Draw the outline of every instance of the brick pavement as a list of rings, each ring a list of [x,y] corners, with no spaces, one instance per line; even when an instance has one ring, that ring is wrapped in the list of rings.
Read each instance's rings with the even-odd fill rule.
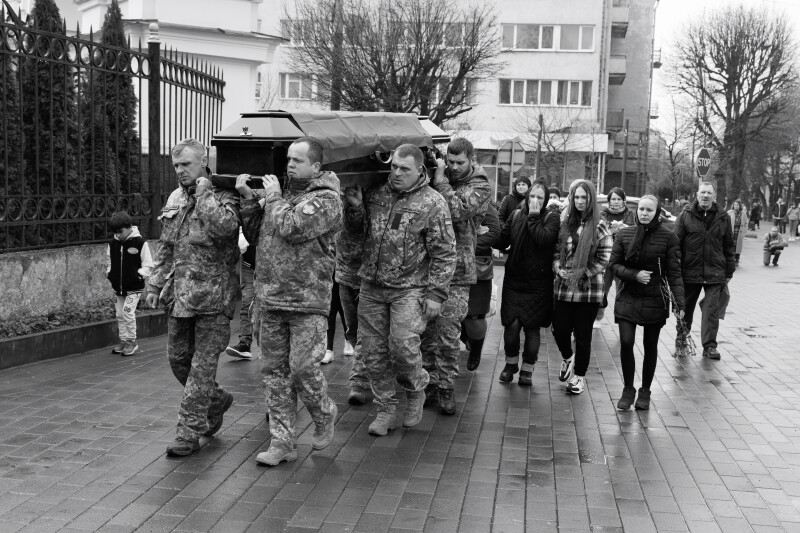
[[[165,458],[165,446],[173,437],[180,392],[164,356],[165,337],[143,340],[137,356],[124,358],[102,351],[0,371],[0,532],[17,531],[361,531],[365,532],[662,531],[800,531],[800,420],[798,395],[800,330],[800,245],[787,249],[778,268],[761,266],[760,241],[747,239],[740,269],[731,285],[733,300],[719,334],[722,361],[712,362],[699,357],[675,360],[670,355],[675,333],[670,323],[663,332],[650,412],[618,412],[614,406],[622,387],[617,334],[610,312],[596,335],[586,394],[568,397],[557,377],[560,358],[550,334],[546,332],[532,390],[498,383],[502,330],[497,319],[492,324],[478,372],[463,372],[457,383],[457,416],[445,417],[427,409],[421,426],[377,439],[366,434],[375,407],[346,404],[349,359],[341,356],[324,369],[341,414],[334,443],[326,450],[311,453],[312,422],[304,409],[299,416],[299,460],[268,469],[253,461],[268,439],[258,363],[221,358],[219,380],[237,398],[220,433],[195,455],[184,459]]]

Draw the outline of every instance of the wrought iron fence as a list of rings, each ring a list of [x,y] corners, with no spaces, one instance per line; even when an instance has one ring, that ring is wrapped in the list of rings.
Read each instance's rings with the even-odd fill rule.
[[[193,137],[208,145],[212,134],[221,127],[224,82],[218,69],[171,50],[163,54],[153,23],[147,48],[118,47],[94,42],[92,33],[86,38],[42,31],[8,18],[0,11],[0,232],[0,253],[107,241],[110,236],[108,221],[113,212],[126,209],[145,235],[156,236],[156,218],[166,195],[176,186],[168,148],[182,138]]]

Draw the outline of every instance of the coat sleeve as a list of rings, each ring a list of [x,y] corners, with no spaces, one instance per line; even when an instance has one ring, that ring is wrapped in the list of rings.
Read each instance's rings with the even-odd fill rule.
[[[501,231],[501,226],[496,209],[489,203],[481,225],[487,227],[488,231],[482,235],[478,235],[477,240],[476,251],[481,250],[481,255],[490,255],[491,249],[500,237]]]
[[[447,298],[450,283],[456,266],[456,243],[451,219],[445,202],[440,197],[440,201],[430,212],[428,229],[425,234],[425,244],[430,260],[430,266],[426,298],[443,303]]]
[[[501,224],[503,224],[508,221],[513,210],[511,207],[511,199],[514,197],[510,195],[506,195],[501,201],[498,211],[498,217]]]
[[[201,221],[206,232],[211,240],[216,243],[220,243],[232,238],[238,239],[238,231],[240,223],[239,206],[239,194],[231,191],[218,192],[207,189],[201,195],[197,197],[195,207],[192,216],[197,218]]]
[[[248,243],[253,243],[257,245],[264,213],[262,206],[260,205],[258,196],[250,199],[243,199],[241,202],[241,217],[243,234]]]
[[[149,286],[148,291],[159,293],[166,283],[168,279],[172,277],[174,269],[174,237],[177,233],[177,214],[171,218],[162,218],[162,229],[157,246],[153,255],[153,269],[148,281]]]
[[[435,190],[440,193],[445,200],[450,210],[451,221],[455,223],[465,221],[470,219],[476,215],[485,211],[491,195],[491,188],[488,182],[485,178],[473,178],[466,186],[462,186],[455,190],[447,179],[436,180],[432,185]]]
[[[154,264],[150,251],[148,243],[144,241],[141,251],[141,266],[138,270],[138,273],[144,278],[149,278],[152,272]]]
[[[560,225],[559,218],[554,214],[547,212],[542,217],[541,214],[529,214],[526,220],[528,236],[538,245],[548,247],[552,246],[558,239]]]
[[[732,278],[735,271],[735,255],[736,243],[733,237],[733,233],[732,226],[729,220],[724,224],[723,247],[723,252],[726,262],[726,271],[725,276],[728,280]],[[729,218],[726,212],[724,217]]]
[[[514,217],[512,215],[509,219],[502,223],[502,228],[500,234],[496,243],[495,244],[495,248],[504,251],[508,249],[511,243],[511,229],[513,222]]]
[[[673,235],[669,235],[666,251],[666,272],[669,285],[675,299],[677,310],[683,310],[685,307],[685,296],[684,287],[682,279],[681,258],[681,252],[679,243],[677,237]]]
[[[598,234],[598,245],[595,253],[593,257],[589,259],[585,271],[585,275],[589,278],[596,276],[604,271],[608,264],[614,239],[612,235],[609,231],[604,221],[601,221],[597,228]]]
[[[301,243],[315,239],[328,232],[340,228],[342,219],[342,203],[338,194],[333,191],[323,191],[293,206],[289,201],[275,194],[266,199],[264,211],[268,226],[274,229],[282,238],[291,243]]]
[[[608,268],[616,277],[625,282],[635,282],[636,275],[640,270],[630,268],[624,263],[630,238],[628,234],[620,232],[614,240],[610,256]]]

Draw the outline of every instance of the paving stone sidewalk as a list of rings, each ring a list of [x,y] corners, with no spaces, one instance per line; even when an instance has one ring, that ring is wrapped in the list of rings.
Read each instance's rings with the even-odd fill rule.
[[[312,423],[304,408],[298,418],[299,460],[270,469],[255,464],[255,455],[269,444],[258,361],[244,362],[222,356],[217,379],[236,396],[221,432],[199,452],[185,459],[168,459],[163,452],[173,437],[181,392],[165,357],[165,337],[143,340],[139,354],[125,358],[102,351],[0,371],[0,531],[50,531],[379,532],[654,531],[733,532],[800,531],[800,241],[785,251],[779,268],[761,266],[760,240],[747,239],[740,269],[731,284],[732,300],[719,336],[722,361],[671,358],[675,327],[670,322],[663,332],[650,412],[619,412],[614,407],[622,386],[617,331],[610,312],[595,333],[587,393],[568,397],[557,377],[560,358],[551,335],[546,331],[532,389],[497,382],[503,364],[500,319],[493,319],[479,370],[473,373],[463,369],[457,384],[457,414],[447,418],[428,408],[421,425],[380,438],[369,436],[366,428],[375,415],[374,405],[348,406],[346,399],[350,359],[341,355],[324,369],[340,413],[333,445],[320,452],[311,452]]]

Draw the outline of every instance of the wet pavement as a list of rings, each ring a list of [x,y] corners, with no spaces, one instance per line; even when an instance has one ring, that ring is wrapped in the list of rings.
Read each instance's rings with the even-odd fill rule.
[[[456,391],[457,414],[447,417],[428,407],[421,425],[377,438],[366,433],[376,407],[347,405],[349,358],[341,355],[342,337],[337,335],[335,362],[323,367],[340,414],[333,443],[326,450],[311,452],[312,422],[304,408],[297,419],[299,460],[272,468],[256,465],[255,456],[267,448],[269,437],[258,360],[247,362],[221,356],[217,380],[236,397],[221,431],[192,457],[168,459],[163,452],[174,434],[181,389],[170,372],[165,353],[166,336],[143,340],[135,357],[119,357],[104,350],[0,371],[0,532],[17,531],[280,531],[439,532],[660,531],[733,532],[800,531],[800,241],[791,243],[776,268],[761,265],[761,240],[746,239],[741,265],[731,284],[732,299],[719,333],[721,360],[671,357],[675,331],[671,321],[662,332],[651,410],[620,412],[614,408],[622,388],[617,331],[610,312],[595,332],[586,393],[569,397],[557,378],[560,356],[550,333],[545,331],[532,389],[497,382],[503,365],[500,318],[493,319],[479,370],[468,373],[463,360]],[[692,333],[699,344],[698,323]]]

